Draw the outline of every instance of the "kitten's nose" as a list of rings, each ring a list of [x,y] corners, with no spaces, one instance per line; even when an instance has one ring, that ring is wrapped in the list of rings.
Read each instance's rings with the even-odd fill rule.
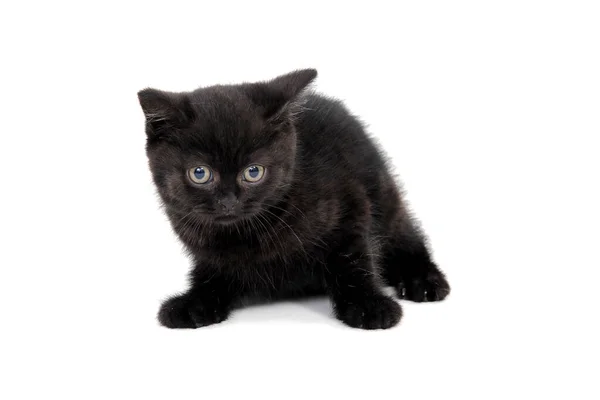
[[[229,195],[224,198],[218,201],[218,202],[222,208],[223,212],[227,214],[231,214],[234,210],[239,201],[234,195]]]

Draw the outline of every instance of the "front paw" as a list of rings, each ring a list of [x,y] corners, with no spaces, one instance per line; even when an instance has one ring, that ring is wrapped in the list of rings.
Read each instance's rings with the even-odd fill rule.
[[[171,297],[162,304],[157,317],[162,326],[170,328],[196,328],[221,322],[227,318],[229,314],[229,308],[221,307],[184,295]]]
[[[450,287],[443,273],[435,267],[426,272],[421,276],[414,276],[407,278],[396,287],[397,294],[400,299],[405,299],[417,302],[440,301],[446,298],[450,292]]]
[[[337,318],[352,327],[364,329],[386,329],[395,325],[400,321],[402,314],[401,306],[395,301],[387,296],[379,295],[377,296],[372,296],[359,299],[342,299],[334,302],[334,308]]]

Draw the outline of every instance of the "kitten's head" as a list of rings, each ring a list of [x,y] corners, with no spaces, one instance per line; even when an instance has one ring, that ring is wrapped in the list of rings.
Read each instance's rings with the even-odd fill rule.
[[[185,93],[173,93],[150,89],[139,91],[138,97],[146,118],[147,152],[154,181],[167,209],[180,215],[188,215],[209,223],[229,224],[248,218],[280,200],[290,185],[294,169],[296,148],[296,134],[293,123],[294,113],[299,111],[299,96],[316,76],[316,70],[309,69],[290,73],[266,82],[208,87]]]

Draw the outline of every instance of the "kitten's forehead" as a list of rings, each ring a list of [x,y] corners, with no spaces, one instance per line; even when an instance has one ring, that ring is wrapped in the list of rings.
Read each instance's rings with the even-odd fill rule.
[[[239,86],[211,86],[213,87],[202,88],[190,93],[189,98],[195,113],[198,121],[208,123],[218,124],[222,126],[230,125],[237,126],[245,126],[260,122],[256,107],[244,93],[239,88]]]
[[[228,164],[237,164],[250,154],[262,148],[268,144],[267,136],[265,130],[265,122],[255,106],[236,86],[213,86],[195,91],[190,94],[189,98],[195,114],[195,119],[186,134],[184,139],[190,151],[195,151]]]

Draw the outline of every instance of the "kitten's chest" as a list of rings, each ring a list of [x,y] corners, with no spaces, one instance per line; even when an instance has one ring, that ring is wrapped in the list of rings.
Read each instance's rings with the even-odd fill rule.
[[[325,284],[323,262],[312,258],[307,258],[300,254],[286,259],[277,259],[266,262],[253,261],[246,264],[228,265],[228,273],[241,292],[249,295],[265,296],[271,299],[320,294],[324,293]]]
[[[235,283],[240,292],[250,295],[267,296],[271,298],[323,293],[324,287],[323,267],[325,259],[325,255],[319,248],[301,246],[295,238],[297,245],[287,244],[286,239],[282,237],[279,242],[259,243],[255,241],[237,245],[231,244],[209,248],[204,251],[204,260],[224,273]]]
[[[294,262],[303,262],[314,257],[314,252],[311,246],[295,233],[279,232],[275,231],[269,234],[260,232],[246,237],[239,237],[231,236],[213,239],[204,243],[199,248],[199,255],[203,258],[222,264],[245,265],[249,266],[267,264],[286,264]]]

